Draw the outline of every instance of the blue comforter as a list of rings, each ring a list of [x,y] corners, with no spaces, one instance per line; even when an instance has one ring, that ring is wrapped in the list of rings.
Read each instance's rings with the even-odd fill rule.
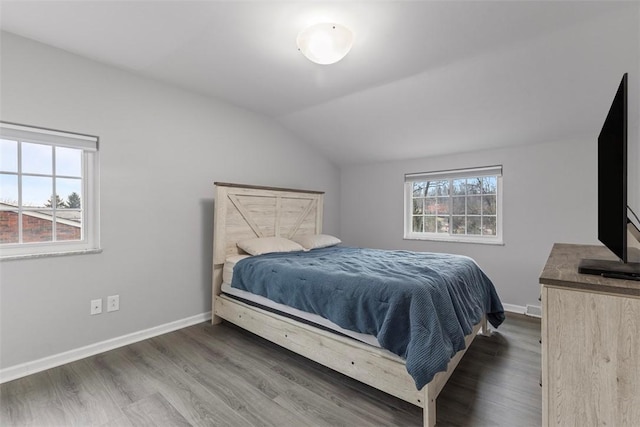
[[[343,328],[376,336],[381,346],[406,359],[406,368],[420,390],[437,372],[446,370],[447,364],[454,354],[465,347],[464,338],[485,314],[495,328],[504,320],[503,308],[492,283],[472,259],[459,255],[337,247],[302,252],[269,254],[247,258],[238,262],[234,269],[232,286],[329,319]]]

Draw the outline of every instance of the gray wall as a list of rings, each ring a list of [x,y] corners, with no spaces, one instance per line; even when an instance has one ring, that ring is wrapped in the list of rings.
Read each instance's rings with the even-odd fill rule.
[[[629,203],[636,214],[640,216],[640,7],[639,5],[637,20],[637,37],[631,37],[635,42],[635,49],[631,48],[630,54],[632,57],[635,50],[636,68],[629,71],[629,136]]]
[[[3,32],[1,42],[1,120],[96,135],[100,137],[101,175],[101,230],[103,254],[0,262],[0,367],[4,368],[206,312],[210,309],[213,198],[214,180],[323,190],[327,192],[324,225],[326,232],[338,234],[339,192],[339,171],[337,167],[300,143],[276,123],[263,117],[214,100],[164,85]],[[89,317],[89,300],[114,294],[120,294],[120,311]]]
[[[8,121],[98,135],[101,139],[102,254],[0,262],[0,369],[205,312],[210,309],[211,244],[214,180],[326,190],[325,229],[352,245],[459,253],[474,256],[492,278],[505,302],[518,305],[538,304],[537,278],[553,242],[596,243],[595,182],[596,146],[595,141],[562,141],[533,146],[398,162],[344,167],[341,171],[271,120],[215,100],[155,82],[5,33],[1,34],[0,119]],[[494,164],[504,164],[504,246],[403,241],[403,173]],[[634,65],[620,70],[630,72],[630,203],[640,214],[639,51],[640,28],[635,29],[638,36],[622,42]],[[119,293],[121,311],[89,317],[89,300]]]
[[[538,279],[553,242],[597,244],[597,136],[623,72],[629,72],[629,130],[628,187],[629,205],[640,215],[640,19],[616,19],[614,24],[605,14],[601,19],[600,44],[622,55],[611,55],[598,71],[602,87],[610,87],[610,97],[601,106],[603,114],[600,122],[594,124],[594,138],[589,140],[578,139],[570,135],[554,142],[544,141],[536,145],[394,162],[343,167],[341,173],[341,236],[346,243],[357,246],[457,253],[474,257],[493,280],[504,302],[516,305],[538,305],[539,288]],[[505,246],[403,240],[403,175],[407,173],[491,165],[504,164],[503,225]],[[624,25],[626,37],[619,37],[619,31],[606,31],[607,25]],[[566,114],[580,114],[580,104]],[[576,135],[584,130],[576,129]]]
[[[597,240],[597,217],[595,197],[597,145],[595,141],[567,141],[431,158],[347,167],[342,169],[341,236],[347,244],[366,247],[456,253],[473,257],[494,282],[503,302],[523,306],[527,304],[538,305],[539,288],[538,279],[553,242],[596,244]],[[403,197],[405,173],[484,166],[503,164],[503,230],[504,246],[477,244],[403,240]]]

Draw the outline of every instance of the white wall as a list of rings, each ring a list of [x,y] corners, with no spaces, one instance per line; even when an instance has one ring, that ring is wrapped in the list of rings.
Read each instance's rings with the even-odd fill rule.
[[[279,125],[263,117],[202,96],[196,95],[9,34],[2,33],[0,120],[96,135],[100,137],[101,175],[101,230],[103,254],[0,262],[0,367],[5,368],[209,311],[211,292],[212,225],[214,180],[321,190],[326,191],[324,225],[326,232],[337,233],[339,206],[339,169],[301,144]],[[114,294],[120,294],[120,311],[89,317],[89,300]]]
[[[538,305],[539,290],[538,279],[554,242],[597,244],[596,162],[597,158],[597,141],[588,141],[566,141],[448,156],[347,167],[342,169],[341,236],[347,244],[357,246],[464,254],[473,257],[493,281],[503,302],[523,306],[527,304]],[[503,164],[503,228],[504,246],[477,244],[403,240],[403,197],[405,173],[484,166]]]

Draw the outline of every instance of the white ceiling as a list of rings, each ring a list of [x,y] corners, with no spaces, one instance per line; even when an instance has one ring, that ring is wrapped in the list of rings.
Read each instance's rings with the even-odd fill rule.
[[[339,164],[394,160],[564,139],[595,138],[623,71],[639,71],[639,4],[635,2],[408,1],[326,2],[308,1],[1,1],[0,25],[3,29],[92,59],[217,98],[274,118],[304,141],[314,145]],[[321,66],[304,59],[295,46],[297,32],[314,22],[336,21],[353,29],[356,41],[347,57],[335,65]]]

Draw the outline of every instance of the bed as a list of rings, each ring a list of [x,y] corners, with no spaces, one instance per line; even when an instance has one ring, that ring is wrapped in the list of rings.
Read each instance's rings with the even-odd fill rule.
[[[417,381],[407,371],[408,364],[405,359],[356,336],[310,322],[253,302],[233,294],[227,283],[223,293],[223,276],[225,272],[225,261],[245,254],[236,244],[242,240],[259,237],[282,237],[295,240],[301,236],[322,234],[323,192],[234,184],[217,182],[215,200],[212,303],[212,323],[217,324],[223,319],[292,351],[355,379],[422,408],[425,426],[435,426],[436,398],[478,332],[488,333],[486,316],[471,325],[467,334],[463,336],[462,349],[452,356],[444,369],[439,371],[420,389],[416,388]]]

